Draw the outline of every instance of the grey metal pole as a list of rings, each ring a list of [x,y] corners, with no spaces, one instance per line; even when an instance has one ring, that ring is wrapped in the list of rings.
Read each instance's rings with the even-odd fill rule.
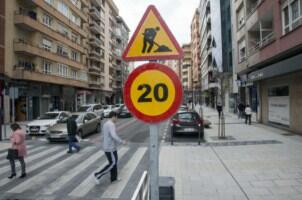
[[[149,151],[150,154],[149,159],[149,163],[150,181],[150,190],[151,200],[159,200],[159,143],[158,139],[159,131],[159,125],[157,124],[151,124],[153,125],[149,125],[150,134]]]

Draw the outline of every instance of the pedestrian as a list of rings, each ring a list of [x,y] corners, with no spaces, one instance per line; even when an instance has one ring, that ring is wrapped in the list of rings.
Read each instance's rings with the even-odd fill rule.
[[[247,125],[247,122],[250,126],[251,124],[251,118],[252,112],[250,107],[248,106],[250,105],[246,105],[245,110],[245,122]]]
[[[117,147],[120,144],[126,144],[128,143],[124,140],[123,140],[117,135],[116,130],[115,124],[117,120],[117,113],[113,111],[109,113],[109,117],[110,119],[104,123],[102,130],[103,136],[103,149],[109,163],[103,169],[98,172],[94,172],[94,176],[96,183],[97,184],[101,183],[98,181],[106,174],[110,172],[111,178],[111,182],[113,182],[119,180],[118,177],[117,164],[118,160]]]
[[[238,105],[238,119],[245,117],[242,115],[244,115],[244,111],[245,107],[241,101]]]
[[[67,153],[73,153],[72,147],[73,147],[77,150],[75,151],[78,152],[80,151],[80,146],[77,144],[78,142],[76,138],[77,130],[77,124],[74,118],[75,117],[70,116],[67,121],[67,127],[68,139],[69,151],[68,149]]]
[[[217,112],[218,110],[219,118],[221,118],[221,114],[223,109],[221,102],[218,102],[216,106]]]
[[[25,134],[23,130],[21,128],[19,124],[15,123],[13,123],[10,127],[12,131],[12,133],[10,137],[11,145],[12,143],[12,148],[13,150],[17,150],[17,155],[11,156],[13,155],[8,156],[8,158],[10,162],[11,170],[11,175],[7,178],[11,179],[16,176],[15,161],[15,159],[19,160],[19,161],[21,165],[21,174],[20,178],[25,178],[26,176],[26,165],[24,159],[24,158],[27,154],[27,152],[25,140]]]

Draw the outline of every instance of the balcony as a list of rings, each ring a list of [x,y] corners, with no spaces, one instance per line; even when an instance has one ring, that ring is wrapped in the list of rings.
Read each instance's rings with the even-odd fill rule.
[[[249,49],[249,56],[252,56],[254,54],[262,48],[268,45],[274,41],[275,39],[275,34],[276,33],[272,32],[270,33],[269,33],[264,37],[258,41],[255,42],[255,45],[251,46]]]
[[[89,11],[90,16],[94,18],[96,21],[100,21],[101,16],[99,11],[98,11],[96,7],[92,7]]]
[[[82,53],[85,53],[85,49],[80,45],[75,42],[74,42],[69,38],[65,36],[64,36],[60,33],[41,23],[33,16],[29,16],[24,12],[15,12],[14,21],[15,24],[21,28],[30,31],[38,31],[46,35],[71,47],[75,49],[76,49]]]
[[[90,50],[89,55],[89,59],[96,61],[100,61],[101,53],[95,50]]]
[[[100,74],[101,70],[102,69],[98,66],[96,65],[92,65],[88,67],[89,71],[89,72],[94,73],[96,73]]]
[[[91,80],[87,83],[89,83],[89,87],[97,88],[101,88],[101,82],[99,80],[95,81],[96,80]]]
[[[99,72],[91,70],[90,71],[90,67],[88,73],[88,74],[96,76],[101,77],[101,74],[99,69],[97,69]]]
[[[101,0],[91,0],[91,2],[94,6],[99,7],[103,6],[102,5]]]
[[[257,9],[263,1],[264,0],[247,0],[246,3],[246,11],[247,15],[246,18],[248,19]]]
[[[96,47],[100,47],[102,44],[101,40],[95,36],[93,36],[93,37],[89,39],[89,44]]]
[[[21,39],[14,41],[14,50],[15,52],[20,54],[36,56],[44,58],[51,60],[55,62],[61,63],[66,65],[76,67],[74,68],[82,69],[86,67],[83,64],[72,60],[67,57],[65,57],[56,53],[48,51],[40,47],[39,47],[32,45]]]
[[[96,21],[91,21],[89,25],[90,30],[94,33],[97,34],[99,34],[101,30],[101,29],[100,25],[95,22]]]

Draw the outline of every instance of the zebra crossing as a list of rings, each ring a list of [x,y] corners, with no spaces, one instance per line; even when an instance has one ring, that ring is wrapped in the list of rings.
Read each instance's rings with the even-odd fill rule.
[[[36,145],[31,147],[25,160],[27,165],[27,172],[28,176],[24,179],[15,178],[11,180],[6,177],[10,174],[10,169],[9,162],[4,158],[0,160],[0,200],[13,199],[57,199],[94,199],[93,195],[95,195],[95,199],[124,199],[120,196],[125,194],[125,189],[128,185],[129,180],[137,179],[141,176],[140,171],[135,169],[143,167],[147,169],[148,165],[143,160],[147,153],[147,148],[136,144],[135,145],[123,146],[118,150],[119,160],[119,176],[122,180],[117,183],[110,184],[109,180],[109,176],[104,176],[100,181],[104,183],[100,185],[95,185],[93,178],[93,172],[97,171],[104,167],[107,163],[106,155],[100,150],[99,146],[91,144],[84,146],[79,153],[71,154],[66,154],[66,145],[50,145],[46,143],[40,146]],[[19,164],[16,160],[17,172],[20,173]],[[129,192],[127,187],[127,193],[131,194],[134,190]],[[132,181],[131,184],[136,185]]]

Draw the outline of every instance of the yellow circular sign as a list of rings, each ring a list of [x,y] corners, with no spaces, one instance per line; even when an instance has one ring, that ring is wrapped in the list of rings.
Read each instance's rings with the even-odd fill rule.
[[[148,70],[141,73],[134,79],[130,89],[130,97],[134,107],[140,112],[145,115],[152,116],[156,116],[161,115],[166,112],[170,109],[175,99],[176,90],[173,82],[169,76],[163,72],[158,70]]]

